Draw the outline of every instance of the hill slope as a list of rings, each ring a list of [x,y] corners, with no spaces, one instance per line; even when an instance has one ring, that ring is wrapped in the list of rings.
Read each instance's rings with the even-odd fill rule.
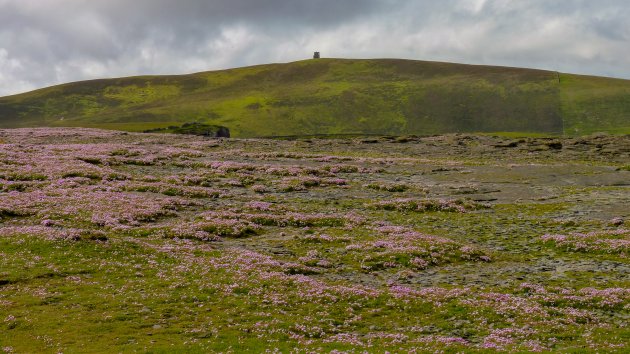
[[[583,134],[598,131],[630,133],[630,81],[562,74],[538,70],[389,59],[373,60],[319,59],[283,64],[273,64],[176,76],[149,76],[96,80],[65,84],[18,95],[0,98],[0,127],[55,126],[72,126],[95,127],[136,131],[196,121],[227,126],[235,137],[323,134],[429,134],[456,132],[514,132]]]

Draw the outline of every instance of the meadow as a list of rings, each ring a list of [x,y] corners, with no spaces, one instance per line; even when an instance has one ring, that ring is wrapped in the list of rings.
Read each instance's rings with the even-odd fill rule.
[[[334,352],[339,353],[390,352],[628,352],[630,340],[630,228],[630,137],[601,135],[576,138],[548,138],[457,134],[427,137],[360,137],[341,139],[220,139],[164,134],[143,134],[76,128],[0,129],[0,350],[9,353],[38,352]]]
[[[367,135],[427,135],[460,132],[474,133],[497,132],[577,136],[601,132],[616,134],[630,134],[630,80],[582,76],[541,70],[393,59],[318,59],[279,64],[270,64],[185,75],[146,76],[94,80],[63,84],[13,96],[0,98],[0,128],[31,127],[78,127],[110,129],[139,132],[194,122],[225,126],[238,138],[344,134]]]

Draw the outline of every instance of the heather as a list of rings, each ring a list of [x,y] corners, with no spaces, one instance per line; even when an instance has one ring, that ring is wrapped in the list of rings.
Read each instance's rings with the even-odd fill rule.
[[[217,139],[163,134],[136,134],[87,129],[0,129],[0,350],[7,352],[341,352],[627,352],[630,297],[628,250],[628,171],[623,169],[630,161],[628,137],[563,138],[562,149],[539,148],[549,141],[528,138],[514,149],[505,137],[456,135],[403,139],[382,138],[270,140]]]

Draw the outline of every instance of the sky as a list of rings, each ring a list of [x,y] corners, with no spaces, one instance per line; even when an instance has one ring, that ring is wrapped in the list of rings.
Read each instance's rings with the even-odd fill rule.
[[[398,58],[537,68],[564,72],[630,78],[630,1],[622,0],[241,0],[0,0],[0,96],[14,94],[61,83],[88,79],[151,74],[180,74],[276,62],[287,62],[310,58],[314,51],[320,51],[323,57],[352,58]]]

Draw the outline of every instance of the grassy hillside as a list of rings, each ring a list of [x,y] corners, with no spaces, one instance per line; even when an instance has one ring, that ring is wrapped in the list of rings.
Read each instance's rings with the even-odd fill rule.
[[[624,80],[598,77],[561,74],[561,93],[562,113],[564,120],[564,130],[567,135],[578,135],[596,132],[607,132],[621,134],[630,134],[630,81]]]
[[[0,99],[0,127],[55,126],[77,126],[139,131],[195,121],[229,127],[233,137],[272,136],[315,134],[430,134],[454,132],[519,132],[557,134],[562,133],[587,133],[595,131],[630,132],[630,81],[583,77],[537,70],[390,59],[368,60],[318,59],[284,64],[274,64],[177,76],[148,76],[78,82],[48,88]]]

